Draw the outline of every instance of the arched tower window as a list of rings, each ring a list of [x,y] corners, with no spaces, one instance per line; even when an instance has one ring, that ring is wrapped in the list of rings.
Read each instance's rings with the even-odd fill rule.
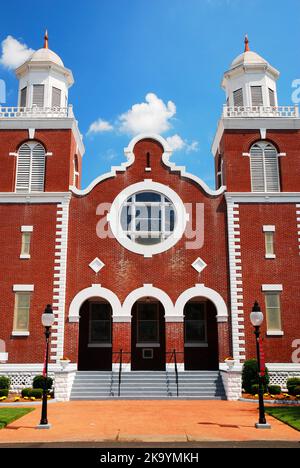
[[[253,145],[250,151],[251,170],[252,192],[280,192],[280,181],[279,172],[278,153],[275,147],[271,144],[267,142],[260,142]]]
[[[16,183],[16,192],[20,193],[23,192],[44,192],[45,167],[45,157],[46,155],[44,147],[40,143],[34,142],[27,142],[20,147],[17,160]]]

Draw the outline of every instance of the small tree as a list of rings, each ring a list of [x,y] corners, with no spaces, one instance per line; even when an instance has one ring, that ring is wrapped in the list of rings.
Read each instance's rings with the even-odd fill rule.
[[[256,359],[252,359],[245,361],[243,368],[242,375],[242,386],[245,392],[247,393],[251,393],[252,391],[252,386],[254,385],[258,385],[259,383],[258,372],[258,364]],[[268,370],[266,367],[266,372],[264,377],[263,380],[264,392],[267,392],[267,390],[269,382],[269,375]]]

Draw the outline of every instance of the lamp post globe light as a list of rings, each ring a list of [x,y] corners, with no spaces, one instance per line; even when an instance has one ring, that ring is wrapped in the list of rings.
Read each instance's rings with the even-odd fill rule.
[[[51,332],[51,328],[55,321],[55,317],[51,305],[47,305],[46,309],[42,315],[42,324],[45,328],[46,346],[45,360],[44,365],[44,369],[43,373],[44,379],[43,395],[42,404],[41,419],[40,424],[36,427],[39,429],[50,429],[51,425],[48,423],[47,414],[48,391],[47,388],[48,366],[49,354],[49,344]]]
[[[257,301],[256,301],[253,307],[252,311],[250,315],[250,320],[252,324],[255,329],[254,333],[256,337],[256,343],[257,363],[258,371],[259,393],[259,422],[254,426],[258,429],[271,429],[271,426],[266,422],[264,402],[264,391],[263,378],[261,370],[260,340],[260,326],[263,324],[264,316]]]

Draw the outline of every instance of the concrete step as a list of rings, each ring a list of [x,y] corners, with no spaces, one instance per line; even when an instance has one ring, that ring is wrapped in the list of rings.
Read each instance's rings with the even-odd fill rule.
[[[75,378],[72,389],[71,396],[71,400],[124,399],[132,400],[137,399],[144,400],[151,399],[177,399],[177,389],[175,372],[154,372],[148,371],[136,372],[125,372],[122,374],[121,387],[121,396],[118,398],[118,391],[119,373],[91,371],[85,371],[83,372],[77,372]],[[211,371],[194,371],[190,372],[182,372],[178,373],[179,388],[179,399],[196,399],[206,400],[225,399],[225,393],[221,377],[219,372]]]

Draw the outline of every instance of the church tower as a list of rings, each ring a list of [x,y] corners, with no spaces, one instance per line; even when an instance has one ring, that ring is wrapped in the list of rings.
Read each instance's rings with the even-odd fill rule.
[[[300,121],[298,108],[290,105],[282,106],[278,104],[276,83],[280,73],[266,60],[256,53],[250,50],[248,37],[245,38],[245,51],[234,60],[222,79],[222,86],[225,91],[227,101],[224,107],[212,147],[217,177],[217,185],[226,187],[228,250],[230,277],[233,356],[240,363],[255,355],[249,313],[255,300],[259,300],[264,313],[265,321],[263,327],[267,362],[282,362],[290,359],[290,343],[288,338],[292,333],[292,329],[298,319],[294,311],[290,298],[296,303],[299,299],[299,290],[297,283],[299,279],[300,257],[299,224],[300,188]],[[293,264],[293,274],[289,268]]]
[[[70,186],[80,187],[81,162],[84,151],[83,140],[73,113],[73,107],[68,104],[68,92],[74,81],[71,70],[67,69],[58,55],[49,48],[48,32],[44,39],[44,47],[34,52],[29,59],[16,70],[16,75],[19,81],[18,107],[1,108],[0,115],[0,138],[2,151],[0,159],[0,192],[32,193],[41,192],[63,192],[68,191]]]
[[[0,247],[3,255],[1,259],[3,284],[1,290],[0,311],[8,310],[12,313],[2,325],[2,339],[5,343],[8,359],[13,363],[22,362],[26,353],[27,362],[43,362],[43,354],[42,347],[37,359],[34,354],[41,336],[41,314],[46,304],[52,304],[55,316],[52,338],[51,362],[57,361],[63,354],[63,331],[64,325],[69,208],[71,196],[70,187],[80,188],[81,162],[84,151],[83,141],[72,108],[68,103],[68,91],[74,81],[72,72],[64,66],[63,62],[57,54],[49,49],[47,32],[44,41],[44,47],[34,52],[29,59],[16,70],[16,75],[19,81],[19,90],[17,107],[0,107],[0,230],[1,234]]]

